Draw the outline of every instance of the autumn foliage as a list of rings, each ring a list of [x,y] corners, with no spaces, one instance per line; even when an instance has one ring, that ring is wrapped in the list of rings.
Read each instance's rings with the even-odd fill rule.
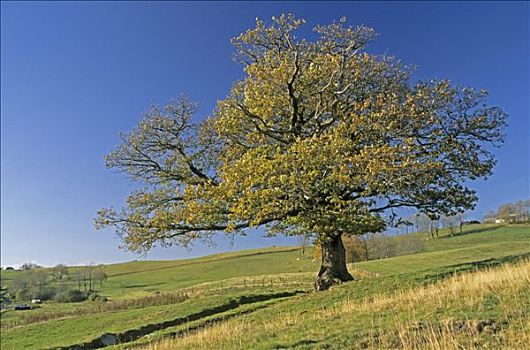
[[[410,207],[430,216],[450,215],[472,208],[477,199],[467,181],[490,176],[495,161],[488,145],[500,145],[504,138],[505,113],[498,107],[486,105],[486,91],[455,85],[447,80],[411,82],[412,70],[393,57],[368,53],[365,48],[377,36],[371,28],[346,26],[344,19],[326,26],[315,26],[317,40],[311,41],[296,37],[295,32],[306,22],[291,15],[281,15],[269,24],[257,19],[256,27],[233,39],[236,60],[243,66],[244,77],[237,81],[209,118],[197,124],[191,120],[197,106],[186,98],[177,99],[162,107],[154,106],[135,129],[122,136],[122,143],[107,156],[107,166],[122,171],[145,186],[128,197],[123,209],[108,208],[100,211],[96,220],[97,227],[113,226],[122,237],[127,248],[134,251],[149,250],[154,244],[187,246],[196,239],[209,239],[214,232],[240,233],[249,227],[264,226],[270,234],[315,234],[324,251],[334,250],[337,254],[324,254],[320,279],[325,279],[322,289],[338,281],[351,279],[344,264],[341,236],[346,232],[355,235],[381,231],[399,218],[399,208]]]

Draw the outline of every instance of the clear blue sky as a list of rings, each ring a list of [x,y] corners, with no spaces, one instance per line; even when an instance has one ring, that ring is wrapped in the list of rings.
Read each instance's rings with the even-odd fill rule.
[[[216,100],[224,97],[233,81],[241,76],[241,68],[231,61],[232,50],[229,39],[252,26],[256,17],[267,18],[289,11],[307,19],[309,25],[324,24],[345,15],[351,23],[373,26],[381,35],[369,50],[376,52],[388,52],[418,66],[417,79],[448,78],[456,82],[490,91],[490,103],[502,106],[509,114],[508,143],[496,152],[499,161],[493,177],[473,184],[480,197],[477,208],[468,217],[481,218],[485,211],[496,208],[498,204],[529,197],[529,6],[527,2],[414,3],[384,2],[365,3],[343,2],[192,3],[164,2],[81,2],[29,3],[1,2],[1,262],[4,266],[32,260],[47,265],[59,263],[112,262],[130,260],[137,257],[118,250],[119,242],[111,231],[94,232],[91,222],[98,208],[111,205],[119,206],[134,185],[122,176],[105,169],[102,158],[118,141],[118,133],[133,127],[151,102],[164,102],[167,98],[185,92],[202,105],[198,118],[204,118],[212,109]],[[156,249],[147,255],[151,259],[166,259],[199,255],[222,250],[295,243],[291,238],[265,239],[259,233],[236,239],[233,248],[223,239],[215,248],[199,244],[190,252],[178,248]]]

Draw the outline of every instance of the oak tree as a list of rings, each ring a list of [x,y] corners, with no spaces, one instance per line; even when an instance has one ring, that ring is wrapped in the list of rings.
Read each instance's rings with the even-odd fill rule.
[[[195,103],[180,97],[163,107],[153,106],[134,130],[122,136],[122,143],[107,156],[105,165],[123,172],[146,186],[129,195],[123,209],[108,208],[100,211],[96,220],[97,228],[113,226],[131,251],[149,250],[154,244],[188,246],[193,240],[210,238],[215,232],[242,233],[248,227],[265,226],[271,236],[280,233],[291,235],[314,234],[322,250],[320,268],[315,287],[320,290],[353,278],[347,270],[342,236],[382,231],[388,225],[399,223],[400,208],[409,207],[433,217],[452,215],[473,207],[477,198],[467,181],[490,176],[495,160],[490,148],[502,144],[506,116],[500,107],[485,105],[486,91],[451,84],[448,80],[412,82],[412,70],[393,57],[368,53],[365,47],[377,36],[373,29],[364,26],[350,27],[342,19],[329,25],[315,27],[316,40],[299,38],[294,34],[306,22],[291,15],[282,15],[268,24],[258,19],[255,27],[234,38],[235,58],[243,67],[244,77],[234,83],[227,97],[220,101],[211,117],[199,123],[194,122]]]

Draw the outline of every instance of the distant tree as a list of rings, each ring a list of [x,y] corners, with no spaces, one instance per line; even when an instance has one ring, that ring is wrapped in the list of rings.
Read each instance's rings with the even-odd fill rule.
[[[497,215],[496,215],[498,219],[502,219],[506,222],[514,222],[517,214],[517,209],[515,205],[511,203],[507,203],[502,205],[498,208]]]
[[[302,254],[305,254],[305,252],[308,246],[310,246],[315,239],[314,235],[310,234],[312,233],[307,233],[301,234],[298,236],[298,240],[299,244],[302,248]]]
[[[427,215],[423,213],[416,213],[413,217],[414,222],[417,228],[417,232],[422,232],[429,233],[431,228],[431,220],[428,215]]]
[[[18,291],[25,289],[30,285],[29,280],[26,275],[18,274],[13,277],[13,278],[10,284],[10,288],[11,290],[14,294]]]
[[[393,250],[394,256],[398,256],[402,255],[413,254],[420,252],[425,249],[425,239],[421,238],[416,235],[405,235],[394,238],[394,248]]]
[[[348,263],[351,263],[368,260],[368,249],[366,241],[357,236],[350,235],[343,238],[343,242],[345,247],[346,253],[346,259]]]
[[[49,286],[49,277],[48,273],[42,270],[32,270],[27,273],[15,275],[11,283],[9,289],[10,293],[20,300],[40,299],[45,300],[53,298],[55,292],[55,288]]]
[[[465,217],[463,213],[453,215],[449,216],[443,216],[442,215],[441,220],[443,227],[448,229],[451,236],[455,233],[457,229],[462,233],[462,229],[464,218]]]
[[[55,265],[52,270],[52,274],[57,280],[61,280],[68,276],[68,268],[66,265],[60,264]]]
[[[23,264],[22,264],[20,268],[22,270],[33,270],[42,267],[37,264],[32,262],[28,262]]]
[[[96,267],[94,263],[95,262],[92,262],[85,266],[84,266],[80,272],[79,276],[79,280],[83,282],[83,287],[85,292],[89,292],[93,290],[94,274]]]
[[[11,300],[9,297],[9,292],[7,288],[2,285],[0,285],[0,305],[2,305],[10,302]]]
[[[497,219],[507,223],[519,223],[526,222],[530,221],[530,200],[520,200],[514,203],[507,203],[500,205],[496,212],[490,211],[485,214],[484,222],[493,222]]]
[[[463,231],[463,226],[465,221],[466,215],[466,213],[459,213],[455,214],[456,219],[458,223],[459,228],[459,232],[462,233]]]
[[[5,304],[9,304],[11,301],[11,300],[8,288],[4,285],[4,280],[3,276],[0,275],[0,309],[2,309],[3,308]]]
[[[367,253],[369,260],[382,259],[391,257],[395,255],[395,241],[391,240],[386,233],[382,232],[383,233],[376,233],[367,235],[366,241],[367,247]]]
[[[410,218],[412,223],[413,223],[415,232],[420,232],[420,231],[421,213],[416,213]]]
[[[518,201],[514,204],[516,213],[517,222],[528,222],[530,219],[530,199],[528,200],[522,200]]]
[[[474,207],[477,197],[466,181],[486,177],[491,174],[495,161],[488,145],[500,145],[504,139],[505,114],[501,108],[485,105],[487,92],[454,85],[448,80],[414,83],[411,78],[413,71],[388,55],[381,56],[369,53],[365,48],[376,36],[374,30],[365,26],[347,27],[344,19],[329,25],[316,27],[317,41],[306,40],[294,34],[306,22],[291,15],[282,15],[269,25],[258,19],[255,26],[233,40],[237,59],[244,67],[244,77],[234,84],[227,97],[219,102],[213,116],[199,124],[192,123],[196,105],[186,99],[174,100],[164,107],[154,106],[135,129],[122,137],[122,143],[106,157],[106,164],[145,184],[144,188],[129,195],[124,210],[104,209],[98,213],[96,228],[113,226],[131,251],[146,251],[156,244],[188,246],[193,240],[209,238],[215,232],[239,233],[249,227],[266,226],[273,232],[289,234],[314,233],[322,249],[321,268],[316,279],[316,290],[328,289],[333,284],[354,279],[347,269],[342,237],[380,231],[395,223],[400,207],[414,208],[430,216],[449,215]]]
[[[8,270],[13,271],[14,269],[14,268],[10,266],[9,266],[5,268],[6,271],[10,271]]]
[[[105,282],[107,278],[107,276],[104,271],[102,266],[100,265],[93,270],[92,277],[94,281],[94,283],[99,282],[100,289],[102,286],[104,281]]]
[[[35,286],[41,286],[45,285],[49,283],[50,277],[49,273],[43,270],[35,270],[37,271],[33,271],[28,275],[30,279],[30,283]]]
[[[487,223],[494,223],[497,216],[496,212],[492,211],[488,211],[484,216],[484,222]]]
[[[15,299],[22,300],[26,300],[30,298],[28,296],[30,287],[31,287],[30,280],[27,275],[23,274],[16,274],[13,278],[8,288],[11,295],[13,295]]]

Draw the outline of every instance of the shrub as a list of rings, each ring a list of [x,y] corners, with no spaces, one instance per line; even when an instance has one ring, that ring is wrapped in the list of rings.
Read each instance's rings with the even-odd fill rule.
[[[417,253],[421,251],[425,248],[425,244],[424,239],[415,235],[406,235],[391,237],[388,236],[384,233],[368,234],[365,241],[367,246],[368,260],[381,259],[397,256]]]
[[[88,295],[88,300],[91,301],[101,301],[106,302],[108,299],[106,297],[96,294],[98,293],[93,292],[89,294]]]
[[[386,233],[374,233],[366,236],[366,240],[368,260],[382,259],[391,257],[396,256],[395,239],[388,237]]]
[[[346,263],[361,262],[359,261],[382,259],[397,256],[417,253],[425,249],[425,243],[424,239],[416,235],[406,235],[390,237],[384,233],[375,233],[366,235],[361,237],[357,236],[343,236],[343,242],[346,253]],[[321,256],[321,249],[319,245],[315,245],[314,254],[316,260],[320,260]]]
[[[64,303],[75,302],[80,302],[86,300],[88,296],[87,293],[81,291],[76,289],[72,289],[62,293],[58,294],[55,299],[58,302]]]
[[[346,252],[346,262],[350,263],[368,260],[368,251],[366,242],[357,236],[343,236],[343,242]]]
[[[49,300],[53,299],[56,295],[57,293],[56,288],[55,288],[51,286],[39,286],[39,287],[32,290],[31,295],[31,299],[39,299],[43,301]]]

